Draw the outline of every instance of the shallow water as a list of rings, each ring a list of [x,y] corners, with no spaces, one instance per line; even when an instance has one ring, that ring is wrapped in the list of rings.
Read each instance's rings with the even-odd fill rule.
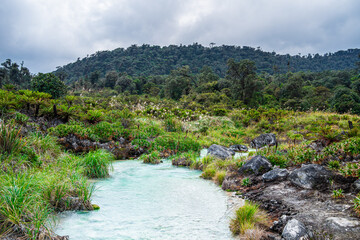
[[[233,239],[229,227],[229,209],[228,198],[225,192],[220,188],[210,181],[199,178],[201,172],[179,167],[172,167],[170,160],[158,165],[144,164],[137,160],[116,162],[110,178],[96,182],[97,189],[91,201],[100,206],[100,210],[89,212],[73,212],[61,214],[56,233],[60,235],[69,235],[71,239],[85,240],[90,239],[205,239]]]

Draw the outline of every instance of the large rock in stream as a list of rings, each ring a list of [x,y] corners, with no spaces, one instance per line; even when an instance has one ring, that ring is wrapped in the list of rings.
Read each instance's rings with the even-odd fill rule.
[[[272,166],[272,165],[264,156],[258,155],[248,161],[239,169],[239,173],[242,174],[251,174],[260,175],[271,170]]]
[[[233,155],[235,155],[235,152],[232,150],[226,147],[214,144],[208,148],[208,152],[207,155],[210,155],[220,159],[226,160],[224,159],[232,158]]]
[[[300,168],[293,171],[289,176],[289,180],[295,185],[302,188],[307,189],[311,189],[324,190],[328,188],[332,174],[322,166],[315,164],[310,164],[308,165],[304,165]]]
[[[282,237],[286,240],[299,240],[303,239],[303,240],[312,238],[313,236],[313,234],[309,231],[307,229],[304,224],[299,221],[296,219],[291,219],[286,224],[282,233]]]

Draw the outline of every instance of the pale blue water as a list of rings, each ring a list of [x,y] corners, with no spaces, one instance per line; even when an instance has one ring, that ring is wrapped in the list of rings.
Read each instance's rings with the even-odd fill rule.
[[[91,201],[101,206],[99,211],[70,213],[61,214],[60,222],[56,230],[58,235],[69,235],[71,239],[77,240],[100,239],[203,239],[212,240],[233,239],[229,229],[228,204],[228,198],[225,192],[220,188],[210,181],[199,178],[201,172],[172,166],[170,160],[158,165],[144,164],[137,160],[116,162],[110,178],[96,182],[97,189]]]

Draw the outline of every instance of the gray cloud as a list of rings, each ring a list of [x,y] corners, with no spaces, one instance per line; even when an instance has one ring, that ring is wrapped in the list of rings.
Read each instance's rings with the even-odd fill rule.
[[[333,0],[225,0],[103,0],[3,0],[0,7],[0,61],[10,58],[18,62],[23,60],[32,72],[45,72],[54,70],[56,66],[62,65],[98,51],[144,43],[158,45],[201,43],[206,46],[211,43],[259,47],[265,50],[294,54],[323,53],[359,47],[360,39],[360,16],[357,12],[360,8],[360,1],[354,0],[337,1]]]

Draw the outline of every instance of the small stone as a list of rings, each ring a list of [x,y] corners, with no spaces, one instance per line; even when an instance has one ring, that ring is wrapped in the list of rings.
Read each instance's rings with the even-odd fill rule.
[[[295,219],[292,219],[287,222],[282,233],[282,237],[286,240],[293,240],[308,239],[314,236],[313,235],[311,232],[310,233],[303,223]]]
[[[360,192],[360,179],[359,179],[357,180],[353,183],[354,190],[357,192]]]

